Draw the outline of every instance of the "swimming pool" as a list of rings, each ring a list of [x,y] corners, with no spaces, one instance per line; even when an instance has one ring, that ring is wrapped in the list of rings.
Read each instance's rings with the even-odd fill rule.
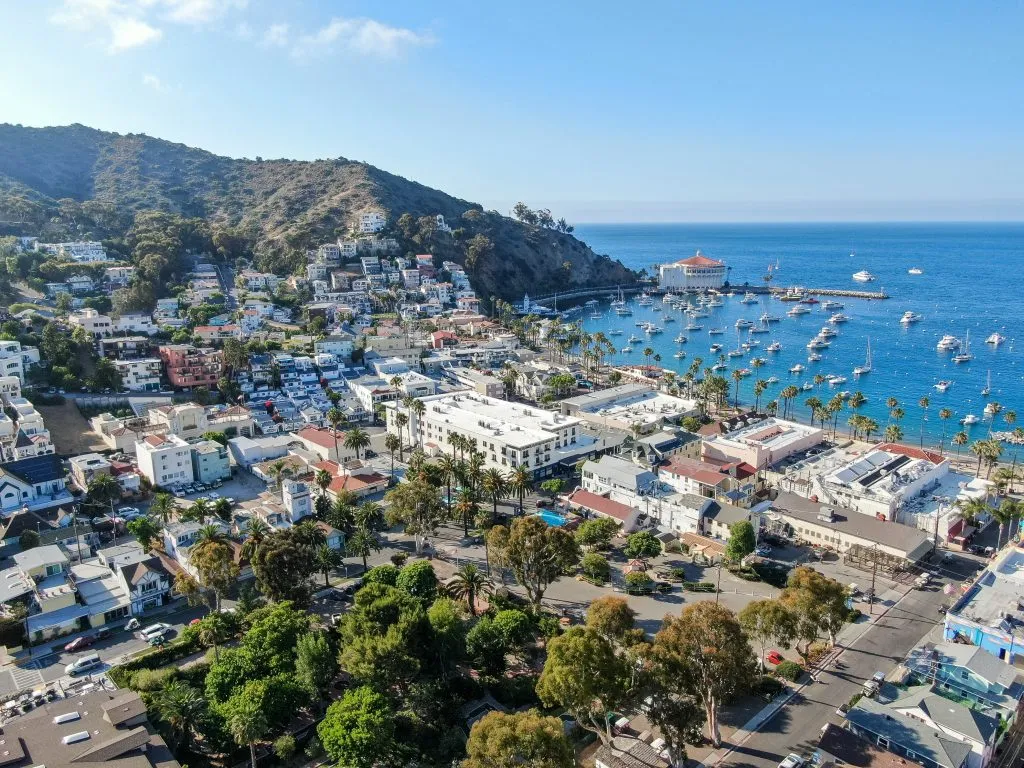
[[[551,527],[560,527],[566,525],[567,518],[564,516],[549,510],[540,510],[535,514]]]

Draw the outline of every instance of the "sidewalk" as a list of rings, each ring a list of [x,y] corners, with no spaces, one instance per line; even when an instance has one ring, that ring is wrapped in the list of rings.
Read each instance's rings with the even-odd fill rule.
[[[841,656],[846,649],[855,643],[894,607],[907,594],[912,591],[901,584],[881,595],[876,604],[884,604],[884,609],[877,612],[865,621],[847,625],[837,635],[836,646],[816,662],[808,674],[812,679]],[[741,746],[790,701],[792,697],[803,690],[810,683],[805,681],[781,694],[761,710],[731,736],[731,740],[697,764],[697,768],[709,768],[724,760],[730,753]]]

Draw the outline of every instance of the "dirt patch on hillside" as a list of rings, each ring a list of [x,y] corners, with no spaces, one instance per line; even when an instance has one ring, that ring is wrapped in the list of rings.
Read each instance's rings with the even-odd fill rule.
[[[57,453],[64,455],[76,455],[93,451],[102,451],[108,449],[91,430],[87,421],[81,414],[73,401],[69,400],[62,405],[49,406],[41,405],[36,407],[43,417],[46,426],[49,431]]]

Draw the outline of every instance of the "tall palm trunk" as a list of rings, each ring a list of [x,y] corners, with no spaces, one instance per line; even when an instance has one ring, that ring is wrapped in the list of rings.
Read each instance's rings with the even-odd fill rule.
[[[255,742],[250,742],[251,764],[251,768],[257,768],[257,763],[255,746]]]

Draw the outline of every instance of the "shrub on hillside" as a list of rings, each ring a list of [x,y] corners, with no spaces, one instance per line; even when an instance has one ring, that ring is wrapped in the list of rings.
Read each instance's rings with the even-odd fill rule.
[[[794,682],[799,678],[803,671],[803,668],[795,662],[789,660],[785,660],[776,666],[775,673],[778,677]]]

